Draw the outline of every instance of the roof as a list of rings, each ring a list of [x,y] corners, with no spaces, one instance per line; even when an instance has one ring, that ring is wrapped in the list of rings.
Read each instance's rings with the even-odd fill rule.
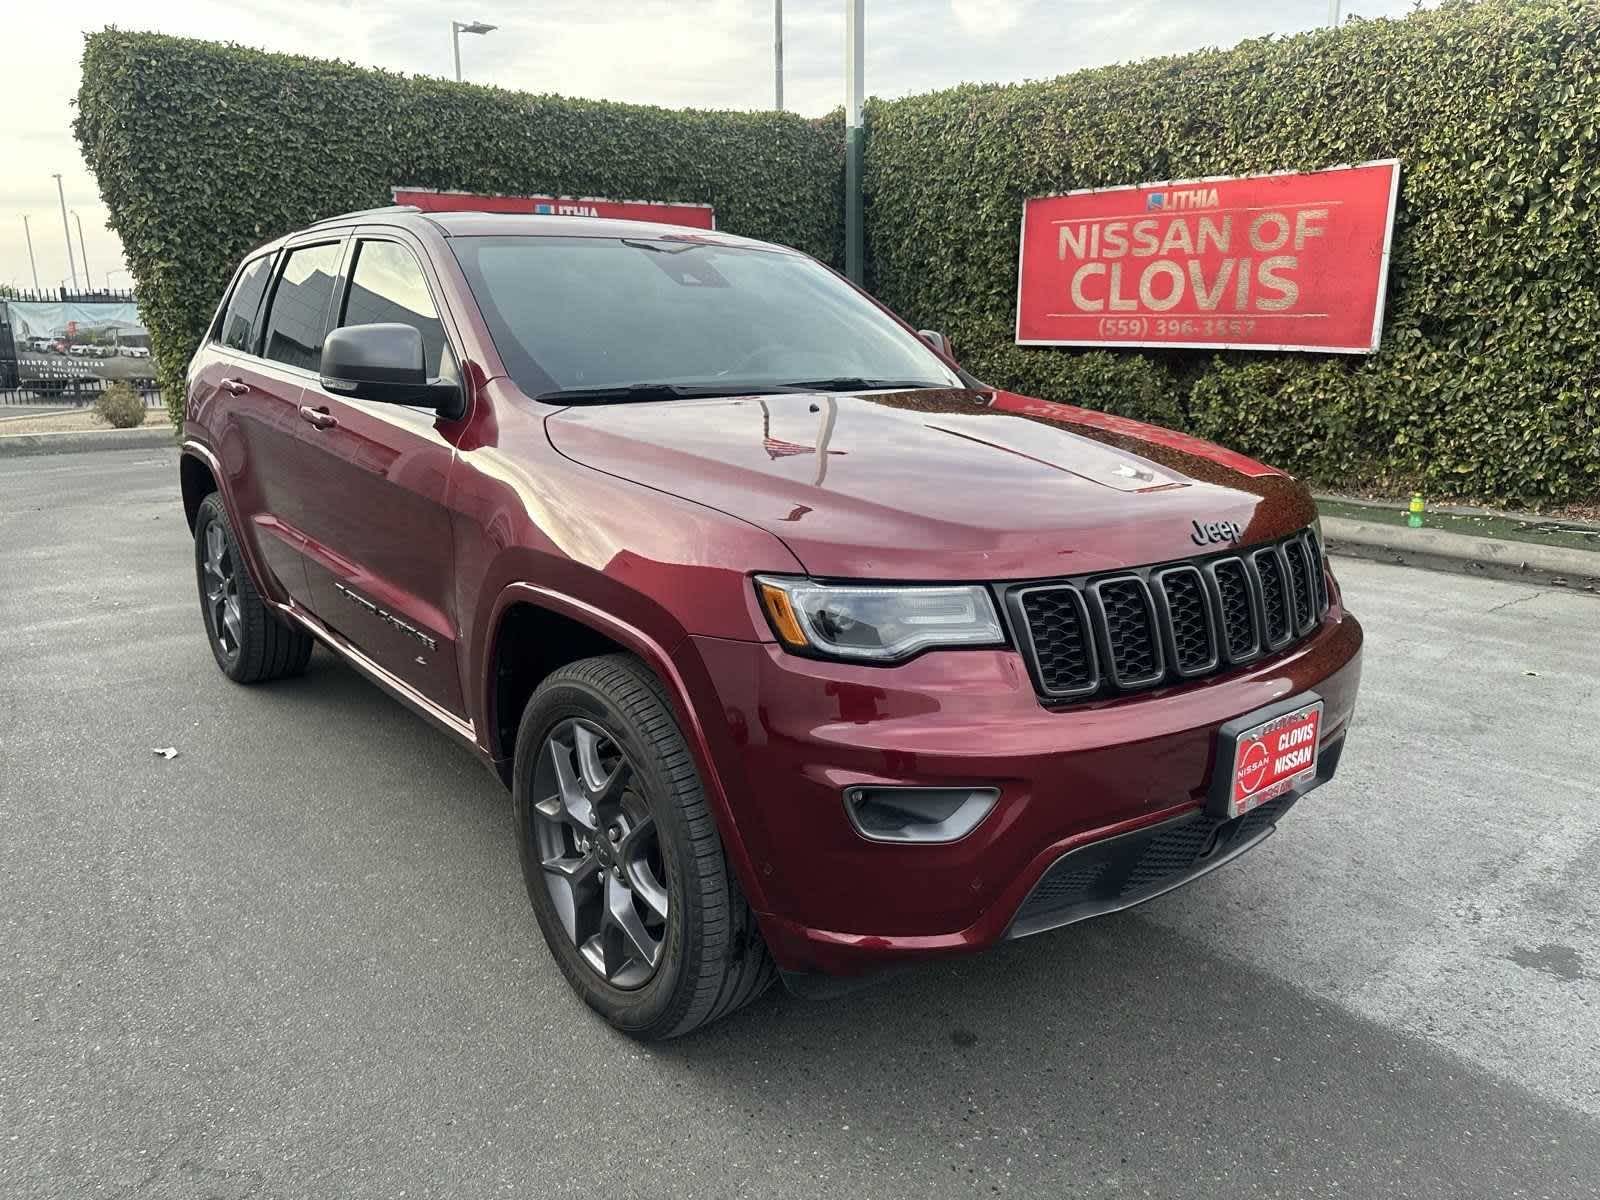
[[[448,236],[563,236],[613,238],[651,238],[674,237],[711,241],[718,244],[769,247],[773,244],[719,232],[663,223],[599,217],[454,211],[416,214],[420,219],[430,221]]]
[[[364,224],[395,224],[403,227],[428,224],[448,236],[558,236],[608,238],[687,238],[720,244],[772,248],[773,244],[728,234],[678,225],[625,219],[566,215],[469,211],[423,211],[411,205],[397,205],[338,214],[310,224],[306,229]]]
[[[393,225],[405,228],[427,227],[450,237],[477,236],[529,236],[613,238],[669,238],[772,250],[795,251],[782,245],[720,232],[669,224],[622,219],[542,214],[517,214],[462,211],[446,212],[423,212],[413,206],[390,206],[334,215],[282,235],[249,251],[244,260],[275,251],[291,240],[318,228],[336,232],[358,225]]]

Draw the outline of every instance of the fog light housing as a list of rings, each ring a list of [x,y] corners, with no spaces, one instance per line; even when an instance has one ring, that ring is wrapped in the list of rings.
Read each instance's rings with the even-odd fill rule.
[[[975,828],[993,808],[1000,794],[997,788],[891,786],[859,785],[848,788],[844,793],[845,809],[855,829],[869,840],[899,843],[946,843],[958,840]]]

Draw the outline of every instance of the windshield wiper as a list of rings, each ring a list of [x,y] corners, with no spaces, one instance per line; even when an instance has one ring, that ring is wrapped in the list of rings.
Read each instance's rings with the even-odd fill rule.
[[[539,394],[535,398],[543,402],[573,404],[594,404],[663,401],[679,399],[748,395],[774,389],[769,386],[736,383],[699,385],[693,384],[639,383],[605,387],[566,389]]]
[[[810,391],[823,392],[901,389],[948,389],[953,385],[923,380],[880,379],[860,377],[832,377],[834,378],[800,381],[787,381],[775,388],[785,391]]]

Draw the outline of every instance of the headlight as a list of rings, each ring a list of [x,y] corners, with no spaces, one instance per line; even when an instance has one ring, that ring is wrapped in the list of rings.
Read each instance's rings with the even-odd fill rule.
[[[930,647],[1002,646],[1004,634],[987,588],[980,586],[869,586],[824,584],[805,579],[759,576],[755,579],[759,596],[777,635],[789,649],[835,658],[883,662],[902,659]]]

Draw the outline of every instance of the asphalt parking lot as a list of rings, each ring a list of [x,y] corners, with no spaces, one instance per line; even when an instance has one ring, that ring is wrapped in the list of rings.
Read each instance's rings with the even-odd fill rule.
[[[90,1198],[609,1196],[1540,1197],[1564,1200],[1600,1193],[1600,598],[1346,560],[1339,575],[1369,634],[1362,704],[1338,780],[1300,804],[1273,839],[1234,865],[1138,910],[907,975],[840,1001],[803,1003],[776,992],[701,1036],[643,1049],[599,1024],[573,997],[541,944],[516,865],[506,793],[464,752],[320,650],[305,679],[249,690],[223,680],[203,642],[172,451],[0,459],[0,1196]]]

